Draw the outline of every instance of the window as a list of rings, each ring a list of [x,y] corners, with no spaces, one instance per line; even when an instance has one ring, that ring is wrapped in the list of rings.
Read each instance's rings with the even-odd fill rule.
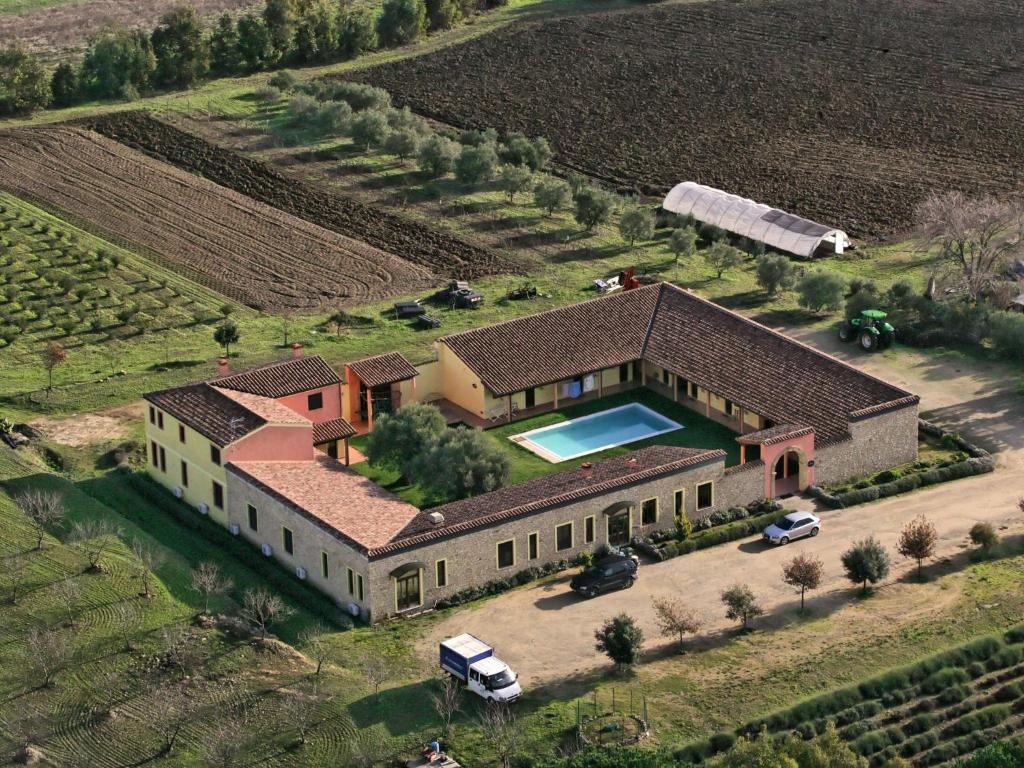
[[[156,424],[156,410],[153,406],[149,406],[149,420],[151,424]]]
[[[358,574],[356,576],[356,596],[358,601],[362,602],[364,598],[363,581],[362,575]]]
[[[732,416],[734,412],[734,404],[731,400],[725,399],[724,402],[724,411],[727,416]]]
[[[320,392],[308,395],[307,400],[307,408],[311,411],[318,410],[323,408],[323,394]]]
[[[693,382],[689,382],[689,394],[690,398],[695,399],[699,399],[699,388],[697,384]]]
[[[186,443],[186,434],[184,425],[179,424],[178,429],[179,442],[183,444]]]
[[[441,559],[436,562],[435,567],[435,583],[437,588],[446,587],[448,584],[447,559]]]
[[[420,572],[417,570],[400,577],[396,579],[396,606],[399,611],[416,607],[421,604],[420,595]]]
[[[697,497],[696,504],[698,510],[706,509],[714,505],[713,482],[708,482],[698,484],[696,489]]]
[[[670,382],[671,373],[667,369],[663,368],[662,371],[662,380],[664,384],[668,385]]]
[[[536,393],[534,388],[530,388],[525,391],[525,408],[531,408],[535,407],[536,403]]]
[[[508,540],[497,544],[497,565],[498,569],[508,568],[514,566],[515,562],[515,549],[514,540]]]
[[[181,462],[181,481],[183,487],[188,487],[189,482],[188,473],[188,465],[183,459]]]
[[[595,519],[593,516],[589,516],[584,520],[585,528],[585,543],[593,543],[595,540]]]
[[[689,386],[689,382],[685,379],[677,375],[676,379],[678,383],[677,391],[681,392],[685,395],[688,390]]]
[[[355,575],[352,569],[348,567],[347,571],[348,591],[350,595],[355,595]]]
[[[212,485],[213,493],[213,504],[219,509],[223,509],[224,504],[223,491],[222,485],[216,481],[213,481]]]
[[[658,498],[652,498],[642,502],[641,507],[641,525],[651,525],[657,523],[658,513]]]
[[[160,446],[159,450],[160,456],[160,470],[166,474],[167,469],[166,460],[166,452],[164,447]]]
[[[533,560],[539,558],[539,534],[535,532],[528,535],[528,559]]]
[[[619,366],[619,383],[626,383],[629,379],[629,365],[625,363],[620,365]]]
[[[155,441],[151,441],[151,462],[154,467],[159,467],[159,449],[157,444]]]
[[[674,492],[674,514],[677,519],[680,519],[685,516],[685,490],[678,490]]]
[[[572,522],[556,526],[556,551],[561,551],[572,548],[573,544],[573,525]]]
[[[325,580],[329,578],[329,570],[328,553],[321,551],[321,568],[322,576]]]
[[[210,449],[210,459],[212,463],[218,466],[221,464],[221,453],[220,448],[216,446],[211,444]]]
[[[282,527],[283,545],[285,552],[289,554],[294,554],[294,544],[292,531],[286,527]]]
[[[251,504],[247,504],[248,522],[248,528],[253,531],[258,531],[258,515],[256,507]]]
[[[164,429],[164,420],[162,412],[158,411],[157,414],[157,424],[159,429]]]

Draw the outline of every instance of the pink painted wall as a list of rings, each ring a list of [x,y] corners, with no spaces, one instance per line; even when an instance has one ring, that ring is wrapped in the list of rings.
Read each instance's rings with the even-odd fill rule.
[[[312,426],[276,426],[270,425],[257,430],[239,441],[225,450],[224,462],[235,461],[308,461],[314,458]]]
[[[342,417],[340,384],[306,391],[276,399],[280,403],[314,422],[322,422],[334,420]],[[311,412],[307,407],[308,396],[319,392],[323,395],[323,408]]]
[[[803,460],[812,461],[815,457],[815,435],[810,434],[781,443],[772,445],[761,445],[761,459],[765,464],[765,498],[773,498],[772,483],[775,465],[779,457],[792,448],[803,454]],[[808,485],[813,485],[815,481],[815,467],[806,467],[806,479]]]

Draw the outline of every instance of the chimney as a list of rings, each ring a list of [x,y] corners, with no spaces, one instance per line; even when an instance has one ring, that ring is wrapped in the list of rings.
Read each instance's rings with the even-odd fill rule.
[[[296,342],[291,345],[292,355],[292,359],[297,359],[301,358],[302,354],[302,345],[303,344]]]
[[[593,471],[593,463],[588,461],[581,464],[580,466],[583,478],[588,478],[592,477]]]
[[[638,465],[638,461],[635,457],[631,457],[626,460],[626,466],[630,469],[636,469]]]
[[[228,375],[229,371],[229,363],[228,359],[224,358],[220,358],[217,362],[218,368],[218,376],[224,376]]]
[[[445,521],[444,514],[437,512],[432,512],[429,516],[430,521],[436,526],[442,525]]]

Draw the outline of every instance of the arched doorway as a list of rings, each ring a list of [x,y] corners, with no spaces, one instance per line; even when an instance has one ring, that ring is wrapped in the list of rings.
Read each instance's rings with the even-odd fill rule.
[[[774,496],[777,497],[801,491],[806,487],[806,461],[799,451],[792,449],[788,449],[778,457],[774,465],[773,476]]]
[[[623,501],[612,505],[605,510],[607,530],[607,542],[609,546],[621,546],[629,543],[631,538],[633,501]]]

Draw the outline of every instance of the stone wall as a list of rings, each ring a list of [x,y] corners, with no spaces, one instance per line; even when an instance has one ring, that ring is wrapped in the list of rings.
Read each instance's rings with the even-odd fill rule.
[[[918,405],[914,404],[899,409],[851,422],[850,427],[852,439],[841,443],[816,449],[815,483],[821,487],[915,461],[918,454]]]

